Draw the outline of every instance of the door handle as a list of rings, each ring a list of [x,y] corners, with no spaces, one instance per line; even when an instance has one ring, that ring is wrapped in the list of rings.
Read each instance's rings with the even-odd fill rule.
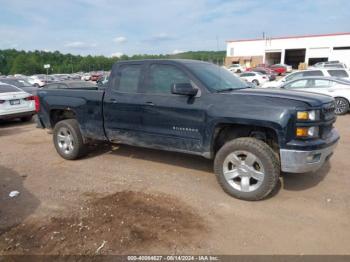
[[[115,99],[110,99],[110,102],[113,103],[117,103],[117,100]]]
[[[154,106],[154,103],[150,101],[146,102],[147,105]]]

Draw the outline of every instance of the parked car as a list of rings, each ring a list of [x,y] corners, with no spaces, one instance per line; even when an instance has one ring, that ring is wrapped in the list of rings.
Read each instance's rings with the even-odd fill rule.
[[[30,84],[38,88],[39,88],[43,87],[46,83],[46,79],[45,75],[34,75],[27,78],[27,79]]]
[[[5,84],[0,82],[0,120],[20,118],[22,122],[23,121],[30,121],[38,108],[39,103],[38,102],[37,97],[27,93],[20,89],[12,85]]]
[[[73,73],[74,74],[70,74],[69,77],[70,80],[81,80],[81,76],[79,74]]]
[[[0,78],[0,83],[3,83],[15,86],[28,93],[34,95],[36,95],[38,90],[38,87],[32,86],[30,83],[25,80],[18,78]]]
[[[245,67],[241,66],[243,65],[237,64],[232,64],[228,69],[230,72],[235,73],[241,73],[245,71]]]
[[[42,128],[53,129],[53,142],[58,153],[63,158],[69,160],[78,159],[86,154],[89,141],[103,141],[199,155],[214,160],[214,169],[218,180],[224,191],[232,196],[246,200],[257,200],[265,198],[276,187],[281,172],[300,173],[318,170],[330,158],[339,139],[339,135],[333,127],[336,118],[334,112],[334,99],[329,96],[293,91],[270,90],[253,88],[230,72],[211,63],[188,60],[141,60],[118,62],[113,68],[106,89],[78,89],[42,90],[38,92],[40,103],[40,110],[38,114],[38,126]]]
[[[252,68],[247,71],[251,71],[258,72],[260,73],[267,76],[270,82],[271,81],[276,80],[277,73],[274,71],[268,68],[258,67],[254,68]]]
[[[91,81],[95,81],[95,82],[103,75],[99,73],[94,73],[92,74],[91,75],[90,81],[91,79]]]
[[[276,72],[279,75],[283,75],[283,74],[292,72],[292,66],[283,64],[276,64],[269,66],[269,68]]]
[[[263,88],[274,87],[278,87],[282,86],[285,82],[288,82],[295,79],[303,77],[316,76],[336,77],[339,78],[350,79],[350,73],[348,70],[342,69],[321,68],[320,68],[313,68],[315,69],[311,69],[299,71],[294,72],[276,81],[273,81],[266,83],[262,86]]]
[[[319,62],[313,65],[315,67],[326,67],[326,65],[334,64],[338,64],[341,62],[337,60],[335,60],[331,61]]]
[[[347,68],[346,64],[342,63],[326,63],[319,65],[315,65],[312,67],[319,68],[338,68],[347,69]]]
[[[256,85],[257,86],[261,85],[270,80],[268,76],[263,74],[259,72],[255,72],[251,71],[253,72],[245,72],[240,74],[239,77],[244,80],[248,82],[250,82]]]
[[[70,81],[65,81],[53,83],[45,85],[44,89],[69,89],[67,88],[74,89],[89,89],[87,88],[97,89],[97,85],[95,83],[83,81],[81,80],[68,80]]]
[[[63,81],[70,80],[70,75],[66,74],[55,74],[51,76],[55,78],[55,81],[53,82]]]
[[[350,81],[342,79],[327,77],[302,77],[304,78],[299,78],[283,84],[280,88],[288,90],[293,89],[301,91],[311,92],[323,94],[331,96],[335,99],[335,113],[339,115],[344,115],[349,111],[350,99]]]
[[[91,79],[91,75],[89,73],[85,73],[81,78],[81,80],[88,81]]]

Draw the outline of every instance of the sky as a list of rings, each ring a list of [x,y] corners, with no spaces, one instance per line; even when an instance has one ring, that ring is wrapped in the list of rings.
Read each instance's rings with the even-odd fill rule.
[[[268,37],[345,32],[350,32],[350,0],[192,0],[13,0],[0,0],[0,49],[14,48],[20,50],[32,50],[59,51],[65,53],[113,56],[140,54],[168,54],[186,51],[211,50],[226,50],[226,40],[253,38],[261,38],[264,31]]]

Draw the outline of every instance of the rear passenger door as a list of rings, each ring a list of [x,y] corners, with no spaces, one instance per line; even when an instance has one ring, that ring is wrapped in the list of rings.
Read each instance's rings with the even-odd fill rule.
[[[117,68],[113,70],[114,74],[110,78],[108,89],[106,90],[103,104],[104,114],[104,124],[107,137],[111,140],[121,140],[128,144],[137,144],[139,135],[142,130],[142,111],[143,95],[139,91],[143,78],[143,63],[126,63],[124,64],[120,64]]]
[[[144,106],[143,127],[146,134],[152,147],[175,150],[186,152],[201,152],[202,148],[204,130],[206,118],[205,110],[200,97],[201,90],[195,84],[193,80],[186,70],[178,65],[164,62],[151,62],[147,68],[147,80],[143,90],[144,96]],[[184,95],[171,94],[171,86],[175,83],[189,83],[199,89],[198,93],[196,97],[192,97]]]

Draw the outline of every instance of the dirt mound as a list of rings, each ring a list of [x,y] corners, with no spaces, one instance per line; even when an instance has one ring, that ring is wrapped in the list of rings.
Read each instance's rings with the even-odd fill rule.
[[[168,250],[174,250],[178,247],[191,246],[195,247],[200,239],[208,231],[202,219],[189,207],[177,200],[162,194],[151,194],[129,191],[123,191],[105,197],[89,200],[79,210],[68,217],[53,217],[45,221],[28,224],[21,224],[0,236],[0,249],[2,254],[18,254],[23,253],[40,254],[121,254],[129,252],[144,252],[155,248],[164,247]]]

